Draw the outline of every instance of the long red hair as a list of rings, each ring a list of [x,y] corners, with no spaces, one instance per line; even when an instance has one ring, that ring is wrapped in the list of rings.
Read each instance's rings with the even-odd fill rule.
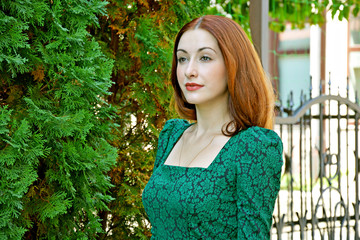
[[[181,116],[190,120],[196,120],[196,116],[195,105],[187,103],[179,85],[176,72],[177,66],[177,60],[176,53],[180,39],[184,33],[189,30],[201,28],[209,32],[216,38],[223,55],[228,75],[229,107],[229,111],[232,118],[231,122],[226,125],[224,135],[232,136],[239,132],[240,130],[255,126],[271,129],[273,128],[274,111],[274,103],[275,97],[273,88],[263,69],[259,58],[252,44],[243,30],[237,23],[230,19],[222,16],[207,15],[202,17],[195,19],[185,25],[179,32],[175,40],[172,64],[171,80],[175,93],[175,105],[176,109]]]

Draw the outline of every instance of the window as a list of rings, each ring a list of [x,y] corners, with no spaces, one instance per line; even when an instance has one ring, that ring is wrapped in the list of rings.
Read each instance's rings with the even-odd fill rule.
[[[273,74],[278,77],[279,84],[278,89],[280,97],[284,105],[287,106],[287,102],[290,92],[293,91],[293,103],[295,109],[300,106],[300,97],[302,89],[307,95],[310,87],[310,27],[308,26],[303,29],[291,29],[291,25],[287,24],[285,31],[275,35],[274,57],[276,70]]]

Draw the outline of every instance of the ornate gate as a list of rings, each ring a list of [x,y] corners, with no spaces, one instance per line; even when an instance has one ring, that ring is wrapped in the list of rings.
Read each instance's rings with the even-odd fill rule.
[[[289,107],[278,106],[279,115],[276,119],[275,130],[283,140],[285,165],[282,175],[281,189],[276,204],[273,218],[272,239],[360,239],[359,222],[359,127],[360,107],[356,96],[355,103],[349,100],[349,94],[347,90],[347,98],[336,95],[322,95],[306,100],[301,93],[301,106],[293,112],[291,96]]]

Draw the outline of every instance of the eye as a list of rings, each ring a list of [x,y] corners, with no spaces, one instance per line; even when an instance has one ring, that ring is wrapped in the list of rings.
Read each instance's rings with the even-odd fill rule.
[[[206,56],[202,56],[200,59],[201,61],[205,61],[206,62],[212,60],[210,57]]]
[[[182,63],[186,61],[187,59],[184,57],[180,57],[176,60],[178,60],[178,63]]]

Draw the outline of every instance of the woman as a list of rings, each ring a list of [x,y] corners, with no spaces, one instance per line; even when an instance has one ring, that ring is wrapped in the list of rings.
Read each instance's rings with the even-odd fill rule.
[[[271,130],[273,123],[274,94],[271,85],[266,77],[254,48],[239,25],[230,19],[224,17],[207,15],[189,22],[179,32],[175,41],[172,70],[172,84],[175,91],[176,108],[182,117],[196,122],[191,124],[184,120],[176,119],[167,121],[159,137],[158,148],[153,173],[143,193],[143,203],[152,225],[152,239],[269,239],[274,206],[280,185],[280,176],[282,164],[282,143],[276,133]]]

